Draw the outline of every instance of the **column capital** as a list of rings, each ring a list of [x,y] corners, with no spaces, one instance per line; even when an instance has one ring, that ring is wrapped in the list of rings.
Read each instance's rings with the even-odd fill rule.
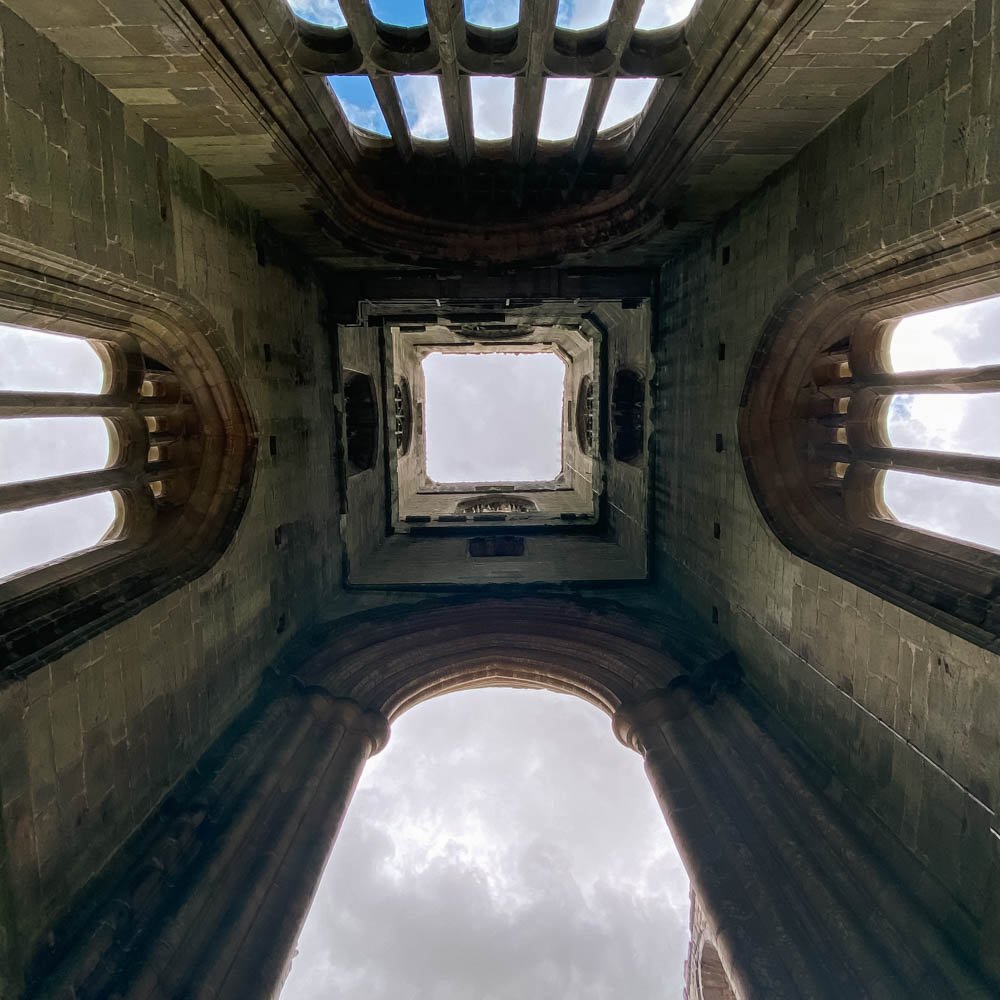
[[[357,702],[349,698],[336,697],[320,685],[311,685],[303,689],[302,694],[307,701],[310,709],[317,718],[330,725],[343,725],[349,732],[361,734],[367,738],[370,744],[368,756],[373,756],[381,751],[387,743],[390,733],[389,722],[381,712],[364,708]]]
[[[645,753],[653,742],[651,728],[666,722],[675,722],[689,716],[693,704],[711,705],[720,693],[735,690],[741,682],[742,671],[734,653],[729,652],[719,657],[702,663],[690,672],[678,675],[664,688],[651,690],[634,702],[622,705],[614,715],[612,723],[615,734],[623,744],[640,753]]]
[[[612,727],[616,736],[622,744],[643,755],[648,742],[647,735],[651,727],[655,727],[662,723],[678,721],[688,716],[690,704],[694,696],[691,688],[685,684],[651,690],[634,702],[620,706],[612,718]]]

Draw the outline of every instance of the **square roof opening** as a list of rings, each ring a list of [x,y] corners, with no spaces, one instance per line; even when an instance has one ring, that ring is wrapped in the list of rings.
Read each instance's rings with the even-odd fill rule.
[[[436,483],[519,483],[550,482],[562,472],[562,418],[566,364],[555,352],[518,353],[514,352],[476,353],[433,352],[424,358],[426,473]]]

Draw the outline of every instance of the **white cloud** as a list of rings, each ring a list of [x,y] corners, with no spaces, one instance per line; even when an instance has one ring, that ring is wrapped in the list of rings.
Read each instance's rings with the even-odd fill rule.
[[[100,541],[115,522],[115,502],[108,492],[40,507],[0,514],[0,580],[90,547]],[[69,417],[63,418],[0,420],[0,483],[20,482],[106,467],[109,459],[110,439],[108,426],[102,418]],[[0,353],[5,359],[0,371],[0,391],[64,392],[99,393],[103,388],[106,367],[95,350],[84,340],[15,327],[0,326]]]
[[[605,23],[609,17],[613,0],[560,0],[557,12],[556,23],[560,26],[577,30]]]
[[[477,138],[493,140],[510,139],[513,128],[513,108],[515,85],[514,78],[475,76],[471,76],[474,133]]]
[[[577,134],[583,110],[590,88],[590,80],[581,78],[561,78],[551,77],[546,80],[538,134],[540,139],[554,141],[571,139]]]
[[[615,742],[606,716],[579,700],[549,693],[491,690],[445,696],[410,711],[396,723],[388,748],[368,765],[299,940],[298,951],[282,1000],[532,1000],[640,1000],[679,997],[688,935],[688,882],[642,769],[641,759]]]
[[[0,515],[0,580],[86,549],[100,542],[115,523],[116,511],[113,497],[107,492],[20,511],[8,512]]]
[[[318,24],[336,27],[342,27],[347,24],[338,0],[288,0],[289,5],[293,12],[305,20]]]
[[[402,75],[394,77],[411,134],[417,138],[432,140],[448,139],[448,134],[438,76]]]
[[[97,393],[102,391],[105,375],[105,365],[91,345],[82,339],[0,324],[0,357],[4,358],[0,371],[0,391],[49,391]]]
[[[519,0],[465,0],[465,15],[468,22],[488,27],[497,28],[505,27],[518,23],[519,17]],[[529,4],[530,0],[524,1]]]
[[[905,317],[896,324],[890,340],[890,362],[893,372],[922,371],[1000,364],[1000,338],[996,332],[1000,325],[1000,296]]]
[[[459,354],[433,353],[424,360],[425,394],[425,416],[428,476],[439,482],[501,482],[544,481],[556,477],[562,466],[561,437],[565,364],[553,353],[528,353]]]
[[[599,126],[599,132],[623,123],[636,116],[643,111],[657,81],[649,78],[621,78],[614,81],[605,111]]]
[[[944,479],[939,477],[889,470],[884,474],[884,498],[893,515],[902,522],[922,529],[958,539],[976,545],[1000,551],[1000,486]]]
[[[650,30],[681,22],[689,15],[695,4],[695,0],[645,0],[637,22],[637,27],[644,30]]]

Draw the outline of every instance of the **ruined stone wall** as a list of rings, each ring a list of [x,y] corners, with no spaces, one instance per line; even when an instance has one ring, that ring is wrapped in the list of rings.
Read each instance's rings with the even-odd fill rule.
[[[135,616],[29,675],[0,686],[0,791],[3,839],[0,843],[0,996],[12,996],[19,969],[43,932],[217,735],[256,688],[263,669],[339,581],[339,549],[328,338],[322,328],[320,301],[310,271],[259,224],[260,220],[123,108],[116,98],[0,5],[0,231],[79,262],[80,269],[96,267],[190,298],[215,319],[214,343],[248,401],[260,439],[252,498],[231,546],[211,571]]]
[[[794,281],[879,254],[885,246],[916,237],[934,246],[933,229],[1000,202],[1000,121],[997,117],[997,12],[989,0],[980,0],[859,101],[764,188],[662,270],[662,297],[656,349],[658,366],[656,497],[657,574],[681,590],[707,622],[717,617],[719,634],[738,650],[752,682],[849,789],[851,808],[863,805],[910,853],[900,852],[899,865],[917,859],[929,890],[944,889],[939,914],[971,954],[998,969],[1000,851],[995,811],[1000,799],[1000,664],[998,658],[792,556],[768,530],[743,475],[735,422],[747,367],[766,320]]]

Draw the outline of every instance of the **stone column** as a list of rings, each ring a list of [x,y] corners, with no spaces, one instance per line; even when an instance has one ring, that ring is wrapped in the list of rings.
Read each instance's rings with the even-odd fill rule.
[[[743,1000],[841,1000],[845,997],[987,996],[985,983],[961,959],[933,923],[860,840],[836,809],[806,777],[791,745],[777,743],[731,694],[724,694],[705,704],[694,687],[679,686],[654,692],[617,713],[613,724],[620,740],[643,755],[647,773],[706,917],[708,936],[716,948],[735,995]]]
[[[166,822],[106,897],[101,912],[94,914],[91,933],[61,961],[57,975],[40,984],[38,995],[90,1000],[111,996],[127,1000],[188,1000],[192,998],[267,998],[277,993],[285,976],[294,944],[366,760],[384,746],[389,732],[385,718],[317,688],[305,688],[271,702],[230,748],[217,755],[199,788],[196,780],[183,810]]]

